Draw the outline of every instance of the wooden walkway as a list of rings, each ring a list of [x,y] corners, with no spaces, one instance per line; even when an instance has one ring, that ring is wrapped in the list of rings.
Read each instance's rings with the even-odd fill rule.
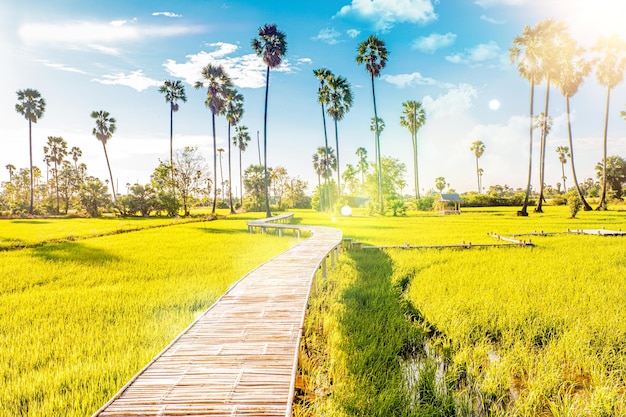
[[[333,263],[341,248],[342,235],[338,229],[284,224],[280,227],[311,231],[311,237],[247,274],[180,335],[97,412],[93,417],[154,416],[291,416],[292,402],[294,396],[298,354],[303,323],[310,291],[317,272],[320,268],[325,274],[328,258]]]

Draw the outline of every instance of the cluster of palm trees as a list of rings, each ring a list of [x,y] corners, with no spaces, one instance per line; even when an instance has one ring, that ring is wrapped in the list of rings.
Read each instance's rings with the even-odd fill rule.
[[[570,98],[574,96],[585,79],[594,68],[598,83],[607,88],[605,111],[603,142],[603,171],[600,198],[596,210],[606,210],[606,173],[608,116],[611,90],[622,81],[626,67],[626,43],[616,35],[600,38],[590,52],[586,51],[570,36],[567,25],[554,19],[548,19],[537,23],[534,27],[526,26],[522,34],[515,37],[509,52],[511,62],[517,64],[518,73],[530,82],[529,149],[528,179],[524,204],[518,215],[526,216],[530,189],[532,165],[533,130],[537,125],[536,120],[533,116],[535,87],[545,80],[546,86],[544,109],[538,125],[541,131],[539,176],[540,184],[538,202],[534,212],[542,212],[542,205],[544,201],[544,175],[546,136],[549,130],[549,100],[550,86],[555,83],[565,99],[568,129],[569,156],[571,161],[573,179],[579,197],[585,210],[592,210],[582,192],[576,176],[570,114]],[[594,55],[590,60],[588,52]]]

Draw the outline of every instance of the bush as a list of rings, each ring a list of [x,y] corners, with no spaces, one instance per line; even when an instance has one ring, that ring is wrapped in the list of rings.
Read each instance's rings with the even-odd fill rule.
[[[567,204],[569,208],[570,214],[570,218],[575,218],[577,213],[581,209],[582,205],[582,202],[579,197],[576,191],[577,190],[570,190],[567,195]]]

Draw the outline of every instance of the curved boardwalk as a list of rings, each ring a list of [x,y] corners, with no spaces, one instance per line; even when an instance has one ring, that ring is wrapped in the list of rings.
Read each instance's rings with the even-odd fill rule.
[[[321,266],[325,272],[327,258],[334,260],[341,246],[341,232],[337,229],[280,224],[279,229],[311,230],[312,237],[265,263],[245,276],[176,339],[93,416],[97,417],[144,416],[290,416],[291,412],[301,332],[309,294],[316,272]],[[271,226],[262,221],[250,222],[254,227]]]

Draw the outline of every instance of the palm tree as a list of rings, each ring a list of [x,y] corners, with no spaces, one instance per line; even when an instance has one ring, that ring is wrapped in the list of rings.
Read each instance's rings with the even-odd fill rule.
[[[551,80],[559,77],[561,56],[574,47],[574,42],[567,32],[568,29],[566,25],[553,19],[547,19],[535,25],[541,34],[539,51],[541,62],[541,70],[546,80],[546,88],[544,110],[545,117],[549,118],[548,107],[549,109],[549,96]],[[543,128],[542,133],[540,149],[540,186],[538,203],[534,210],[536,212],[543,212],[542,207],[544,199],[546,139],[547,130]]]
[[[388,52],[385,43],[373,35],[371,35],[358,46],[358,53],[356,59],[357,64],[365,64],[366,71],[370,74],[371,79],[372,93],[374,109],[374,122],[378,124],[378,119],[375,94],[374,78],[380,76],[380,71],[385,67],[388,57]],[[376,160],[378,179],[378,189],[380,209],[381,214],[384,213],[384,206],[382,188],[382,174],[380,160],[380,149],[379,136],[380,130],[377,126],[375,129],[376,143],[376,150],[377,160]]]
[[[12,183],[13,174],[16,169],[16,167],[15,166],[11,164],[8,164],[4,167],[9,171],[9,174],[10,178],[9,183]]]
[[[30,193],[29,214],[33,214],[34,189],[33,174],[32,133],[32,123],[36,123],[43,115],[45,111],[46,103],[44,99],[38,91],[33,89],[26,89],[17,91],[18,102],[15,107],[16,111],[24,116],[28,120],[29,132],[29,145],[30,167]]]
[[[367,161],[367,151],[364,147],[360,147],[356,149],[356,154],[359,159],[357,166],[358,170],[361,174],[361,183],[364,184],[364,176],[369,166],[368,162]]]
[[[44,148],[44,152],[48,158],[48,160],[54,164],[54,173],[56,197],[56,214],[60,213],[59,186],[59,166],[63,161],[65,156],[67,156],[67,142],[61,137],[48,136],[47,144]]]
[[[482,190],[481,178],[483,170],[479,168],[478,162],[479,158],[483,155],[485,149],[485,145],[481,140],[477,140],[472,143],[470,150],[474,153],[476,160],[476,167],[477,179],[478,193],[481,194]]]
[[[78,167],[77,163],[78,159],[82,156],[82,150],[79,148],[75,146],[71,148],[70,153],[75,164],[75,169],[78,170]]]
[[[380,167],[379,162],[380,164],[380,145],[379,147],[380,135],[385,127],[385,121],[381,118],[376,118],[372,117],[370,125],[370,131],[374,132],[375,138],[375,162],[377,167]]]
[[[109,139],[112,137],[116,130],[116,118],[110,117],[110,113],[106,111],[101,110],[99,111],[92,111],[91,118],[95,119],[96,126],[91,133],[102,143],[106,161],[110,177],[113,196],[113,201],[116,202],[116,193],[111,169],[107,152],[106,145]]]
[[[419,189],[418,164],[417,133],[420,128],[425,124],[426,118],[425,112],[420,102],[411,100],[410,100],[403,103],[403,111],[400,120],[401,126],[407,127],[411,134],[413,150],[414,174],[415,196],[416,199],[420,198]]]
[[[221,191],[222,201],[224,198],[224,193],[225,195],[224,188],[224,184],[222,162],[222,155],[225,150],[224,148],[219,148],[218,147],[217,152],[219,155],[220,176],[220,183],[222,188]]]
[[[184,87],[181,81],[177,81],[165,80],[163,85],[159,88],[159,92],[164,93],[165,97],[166,103],[170,103],[170,164],[172,180],[172,187],[175,187],[174,177],[173,152],[173,113],[179,110],[178,100],[186,103],[187,99]]]
[[[329,104],[330,99],[329,95],[330,89],[329,91],[328,83],[334,76],[331,71],[325,68],[321,68],[313,71],[314,75],[320,81],[320,85],[318,88],[318,94],[317,99],[321,106],[322,113],[325,145],[323,149],[328,150],[328,137],[327,133],[325,105]],[[330,195],[326,195],[326,200],[331,206],[330,199]],[[329,193],[329,188],[326,186],[326,192]],[[328,155],[325,155],[324,159],[328,159]],[[324,178],[327,185],[328,178]]]
[[[269,204],[269,178],[267,168],[267,118],[268,98],[270,69],[280,65],[287,50],[286,34],[278,30],[275,24],[267,24],[259,28],[258,37],[253,39],[251,45],[256,54],[263,57],[263,62],[267,65],[266,76],[265,105],[264,114],[264,166],[265,188],[266,210],[266,216],[270,218],[271,214]]]
[[[246,150],[251,138],[248,132],[248,128],[245,126],[237,126],[235,129],[236,133],[233,139],[233,143],[239,150],[239,158],[240,196],[240,202],[243,206],[243,199],[242,195],[243,191],[242,161],[242,153]]]
[[[579,198],[583,205],[583,209],[587,211],[593,210],[585,198],[577,179],[575,168],[573,143],[570,112],[570,98],[576,94],[585,77],[591,72],[591,63],[587,61],[583,58],[579,58],[583,51],[581,48],[575,48],[562,55],[562,59],[559,63],[561,70],[559,74],[559,78],[555,81],[565,99],[568,129],[568,139],[573,179]]]
[[[540,58],[541,32],[539,27],[533,28],[529,26],[524,26],[523,35],[516,36],[513,41],[513,45],[509,50],[509,55],[511,63],[517,63],[517,69],[521,76],[529,81],[530,85],[529,137],[529,151],[528,176],[525,197],[522,209],[517,212],[518,216],[528,216],[527,210],[531,186],[533,137],[534,123],[533,109],[534,109],[534,87],[539,84],[543,78],[540,63]]]
[[[232,197],[232,177],[231,160],[232,162],[231,153],[231,126],[236,126],[242,118],[243,112],[243,103],[244,97],[234,88],[229,88],[226,92],[226,117],[228,121],[228,163],[229,201],[230,213],[235,214]]]
[[[226,73],[221,65],[217,66],[212,64],[208,64],[202,70],[202,75],[203,81],[197,81],[194,88],[198,89],[203,87],[207,87],[207,98],[205,102],[206,107],[210,109],[212,116],[213,155],[213,163],[214,178],[213,182],[214,188],[214,196],[212,210],[214,216],[216,211],[217,191],[217,154],[216,139],[215,116],[223,114],[225,109],[226,91],[232,86],[232,82],[230,78]]]
[[[603,141],[603,161],[602,188],[599,203],[595,210],[606,210],[606,182],[607,184],[606,171],[608,121],[609,113],[610,93],[613,88],[622,82],[626,65],[626,43],[617,35],[611,35],[613,36],[600,38],[593,49],[602,55],[597,64],[596,71],[596,76],[599,83],[607,88],[605,111],[605,115]]]
[[[567,162],[567,158],[571,157],[570,153],[570,149],[566,146],[560,146],[556,148],[556,152],[558,155],[559,160],[562,166],[562,176],[564,192],[567,192],[566,182],[566,178],[564,170],[564,166]]]
[[[329,106],[327,110],[328,114],[332,117],[334,121],[336,144],[337,173],[338,197],[341,198],[341,184],[340,180],[341,174],[339,159],[338,123],[340,121],[344,118],[346,113],[351,109],[353,102],[353,96],[350,84],[347,79],[341,76],[336,76],[328,80],[329,96]]]

